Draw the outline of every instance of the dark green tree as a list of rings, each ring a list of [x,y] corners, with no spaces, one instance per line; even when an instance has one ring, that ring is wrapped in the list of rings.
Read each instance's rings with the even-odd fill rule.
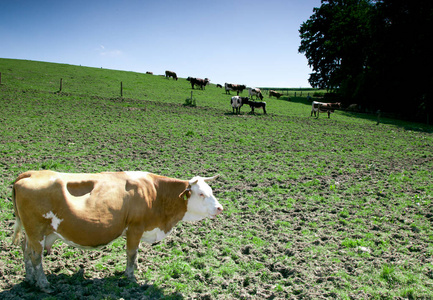
[[[352,86],[354,83],[363,72],[366,62],[365,48],[360,45],[368,45],[369,41],[369,18],[372,6],[371,1],[365,0],[322,0],[322,6],[314,9],[314,13],[309,20],[302,24],[300,30],[301,44],[299,48],[299,52],[305,54],[308,60],[309,65],[314,70],[309,79],[310,84],[314,87],[329,89],[333,91],[342,89],[347,90],[346,86]]]
[[[433,83],[431,46],[433,22],[433,1],[418,0],[322,0],[321,7],[315,9],[313,15],[300,28],[301,45],[298,52],[305,54],[313,71],[308,80],[313,87],[324,88],[338,93],[343,102],[356,102],[368,108],[397,112],[407,116],[425,121],[428,115],[432,113],[432,93],[430,89]]]
[[[433,38],[433,1],[421,0],[382,0],[376,2],[376,12],[372,18],[372,37],[371,54],[369,58],[369,71],[366,75],[366,80],[369,84],[365,87],[370,89],[371,93],[370,99],[375,99],[384,108],[418,121],[427,121],[428,116],[432,114],[432,97],[433,75],[432,71],[433,61],[431,42]],[[395,105],[401,102],[405,105]]]

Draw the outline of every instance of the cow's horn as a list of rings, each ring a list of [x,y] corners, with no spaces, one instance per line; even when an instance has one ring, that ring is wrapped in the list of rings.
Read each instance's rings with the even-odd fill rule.
[[[216,179],[221,175],[218,174],[212,177],[205,178],[202,180],[207,181],[211,181]]]

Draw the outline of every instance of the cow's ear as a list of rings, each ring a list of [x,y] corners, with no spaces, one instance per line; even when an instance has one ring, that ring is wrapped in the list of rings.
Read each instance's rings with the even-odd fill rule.
[[[196,177],[192,178],[189,182],[189,188],[191,188],[191,186],[197,183],[199,179],[198,177]]]
[[[179,196],[179,197],[184,199],[186,202],[191,196],[191,187],[189,184],[188,186]]]

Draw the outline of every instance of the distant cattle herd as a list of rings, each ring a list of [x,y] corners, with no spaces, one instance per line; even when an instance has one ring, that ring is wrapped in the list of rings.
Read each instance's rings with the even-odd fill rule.
[[[224,88],[226,94],[230,96],[230,91],[236,92],[236,96],[231,97],[230,102],[233,112],[233,114],[239,114],[240,110],[243,105],[249,105],[251,109],[250,113],[254,113],[254,108],[261,108],[266,115],[266,102],[262,101],[264,97],[260,89],[256,88],[247,88],[246,85],[241,84],[225,83]],[[319,112],[326,112],[329,119],[331,114],[336,109],[341,109],[341,103],[326,103],[313,101],[312,104],[311,116],[319,117]],[[194,77],[188,77],[186,80],[190,82],[192,89],[198,88],[205,91],[205,87],[211,82],[207,77],[203,79]],[[177,81],[178,77],[175,72],[167,70],[164,75],[168,79],[172,78]],[[283,94],[274,90],[268,90],[269,98],[274,97],[279,99]],[[246,89],[248,89],[248,97],[244,97],[238,96]],[[222,84],[216,84],[216,88],[223,88]],[[153,72],[146,72],[146,74],[153,75]],[[255,97],[259,101],[252,100]],[[309,95],[307,99],[312,99]]]

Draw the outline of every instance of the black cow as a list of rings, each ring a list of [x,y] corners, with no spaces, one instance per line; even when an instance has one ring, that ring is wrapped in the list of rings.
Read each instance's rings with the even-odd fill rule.
[[[262,108],[265,115],[266,113],[267,115],[266,108],[266,102],[252,101],[248,101],[248,103],[251,109],[251,113],[254,113],[254,108]]]
[[[178,79],[178,78],[175,72],[170,71],[166,70],[165,73],[166,78],[170,78],[171,77],[177,81]]]

